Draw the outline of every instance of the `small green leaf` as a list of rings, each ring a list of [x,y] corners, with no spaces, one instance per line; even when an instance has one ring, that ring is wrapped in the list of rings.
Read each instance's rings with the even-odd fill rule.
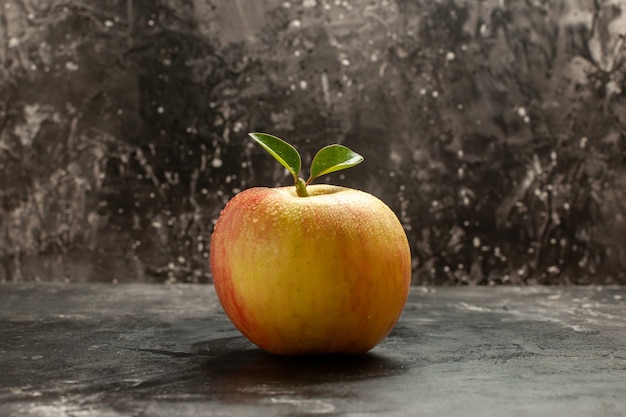
[[[291,173],[294,178],[294,181],[297,181],[301,166],[301,157],[295,148],[291,145],[278,137],[264,133],[249,133],[249,135],[253,140],[259,144],[282,165]]]
[[[362,162],[365,159],[359,154],[342,145],[334,144],[323,148],[314,156],[311,166],[311,172],[307,184],[311,183],[314,179],[326,174],[352,167]]]

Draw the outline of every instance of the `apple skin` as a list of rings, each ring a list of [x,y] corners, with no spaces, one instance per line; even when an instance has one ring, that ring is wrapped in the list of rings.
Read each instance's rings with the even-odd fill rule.
[[[215,289],[226,314],[237,328],[253,343],[271,353],[287,356],[330,354],[358,354],[370,350],[389,334],[401,314],[409,292],[411,277],[411,257],[408,241],[402,225],[391,209],[379,199],[363,191],[330,185],[308,185],[308,197],[297,197],[295,187],[265,188],[251,188],[241,192],[231,199],[222,211],[212,234],[210,260]]]

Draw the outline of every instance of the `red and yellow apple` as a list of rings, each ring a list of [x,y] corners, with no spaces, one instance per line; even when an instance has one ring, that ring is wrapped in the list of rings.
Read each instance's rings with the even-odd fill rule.
[[[224,310],[235,326],[253,343],[271,353],[288,356],[335,353],[356,354],[368,351],[389,334],[401,314],[409,292],[411,276],[411,255],[406,235],[400,222],[392,210],[379,199],[363,191],[330,185],[311,185],[307,187],[308,196],[299,196],[295,187],[265,188],[250,188],[234,196],[224,208],[215,226],[211,241],[210,260],[215,289]]]

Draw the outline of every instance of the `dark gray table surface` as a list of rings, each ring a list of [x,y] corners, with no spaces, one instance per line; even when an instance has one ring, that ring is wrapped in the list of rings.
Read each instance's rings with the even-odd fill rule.
[[[413,288],[404,313],[390,336],[368,354],[354,357],[281,358],[261,352],[238,333],[223,314],[211,285],[181,285],[33,284],[0,284],[0,416],[61,416],[290,416],[311,415],[356,416],[626,416],[626,287],[575,287]]]

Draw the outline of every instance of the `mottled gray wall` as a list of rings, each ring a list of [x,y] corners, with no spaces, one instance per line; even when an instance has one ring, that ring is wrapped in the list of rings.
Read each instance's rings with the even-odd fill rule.
[[[208,250],[212,225],[226,201],[239,190],[255,185],[287,185],[291,180],[280,167],[246,137],[249,131],[268,131],[294,143],[307,163],[318,148],[337,141],[365,155],[365,164],[322,180],[361,188],[382,198],[394,209],[405,226],[413,250],[415,283],[625,283],[626,255],[624,133],[626,122],[624,39],[626,32],[626,3],[622,0],[501,1],[356,0],[66,0],[5,0],[0,11],[0,280],[209,281]]]

